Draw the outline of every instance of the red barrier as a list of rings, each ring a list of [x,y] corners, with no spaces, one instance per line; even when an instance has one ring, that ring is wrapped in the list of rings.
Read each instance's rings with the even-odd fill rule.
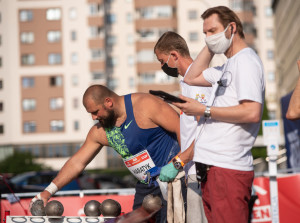
[[[291,175],[279,177],[277,178],[278,184],[278,191],[279,211],[279,215],[280,223],[299,223],[300,221],[300,173],[295,175]],[[271,223],[271,217],[270,196],[269,177],[258,177],[254,179],[254,188],[258,197],[253,208],[253,216],[252,223]]]
[[[62,203],[64,207],[64,211],[63,216],[85,216],[83,209],[85,204],[90,200],[98,200],[101,204],[103,200],[108,199],[113,199],[119,202],[121,206],[121,211],[127,213],[131,211],[133,205],[134,195],[94,195],[90,196],[86,195],[81,198],[77,196],[72,196],[54,197],[49,200],[57,200]],[[5,216],[4,215],[5,210],[9,210],[11,216],[26,216],[25,212],[19,203],[10,204],[8,200],[2,198],[1,203],[1,216]],[[21,199],[20,201],[23,207],[30,213],[30,211],[28,211],[30,202],[32,198],[27,198],[25,199]]]

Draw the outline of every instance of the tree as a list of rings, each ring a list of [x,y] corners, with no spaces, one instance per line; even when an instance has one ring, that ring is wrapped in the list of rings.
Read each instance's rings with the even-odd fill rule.
[[[17,174],[30,171],[39,171],[47,169],[44,165],[36,163],[34,160],[34,156],[29,152],[13,152],[15,153],[11,155],[2,160],[0,164],[0,169],[2,173],[10,173]]]

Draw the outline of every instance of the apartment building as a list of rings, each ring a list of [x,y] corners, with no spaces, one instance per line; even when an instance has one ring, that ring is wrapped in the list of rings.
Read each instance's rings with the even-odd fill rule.
[[[299,77],[299,73],[297,65],[297,61],[300,57],[300,25],[299,27],[300,16],[299,12],[300,8],[300,1],[292,1],[272,0],[272,7],[274,14],[274,32],[276,37],[275,42],[276,71],[276,81],[278,88],[277,95],[278,105],[280,98],[288,94],[295,88],[297,81]]]
[[[255,0],[254,2],[256,9],[255,26],[257,31],[257,35],[255,41],[256,49],[262,61],[264,66],[266,86],[265,97],[270,119],[276,119],[280,114],[279,109],[277,101],[278,100],[276,95],[277,93],[276,75],[275,74],[276,70],[275,55],[275,51],[274,18],[271,5],[272,1],[270,0],[263,1]]]
[[[30,151],[43,163],[57,169],[76,151],[84,141],[89,129],[93,124],[91,117],[86,112],[81,102],[84,91],[90,84],[104,84],[119,94],[124,94],[136,92],[147,92],[151,89],[156,90],[163,90],[175,94],[180,93],[179,79],[168,77],[161,69],[153,52],[154,45],[159,37],[166,31],[176,31],[185,38],[189,46],[192,58],[195,58],[205,44],[202,23],[201,15],[207,8],[219,5],[225,5],[230,7],[238,13],[244,25],[247,43],[259,52],[257,39],[257,29],[255,25],[255,8],[251,0],[218,0],[214,1],[202,0],[150,0],[79,0],[75,1],[61,0],[0,0],[0,160],[14,151]],[[122,166],[122,160],[110,149],[105,148],[92,162],[87,168],[104,168],[108,166]],[[222,64],[226,59],[223,55],[217,55],[210,65]]]

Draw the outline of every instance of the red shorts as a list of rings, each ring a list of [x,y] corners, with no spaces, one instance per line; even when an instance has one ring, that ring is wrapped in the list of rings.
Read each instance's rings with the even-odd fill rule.
[[[250,199],[251,195],[251,189],[254,176],[254,171],[241,171],[229,169],[222,168],[213,166],[208,171],[207,176],[207,180],[205,183],[201,183],[201,187],[203,195],[202,197],[203,201],[204,208],[207,219],[209,223],[221,223],[225,222],[232,223],[247,223],[249,214],[248,203]]]

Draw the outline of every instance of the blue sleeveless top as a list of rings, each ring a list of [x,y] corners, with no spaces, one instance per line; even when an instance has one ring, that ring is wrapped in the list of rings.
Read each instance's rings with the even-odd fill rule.
[[[157,167],[161,167],[167,164],[180,150],[175,133],[171,133],[160,127],[158,127],[147,129],[143,129],[139,128],[135,120],[133,111],[131,98],[131,94],[124,96],[127,117],[124,123],[119,127],[114,127],[110,129],[105,129],[106,135],[110,146],[124,158],[127,158],[140,152],[144,150],[147,150],[152,159],[154,163]]]

